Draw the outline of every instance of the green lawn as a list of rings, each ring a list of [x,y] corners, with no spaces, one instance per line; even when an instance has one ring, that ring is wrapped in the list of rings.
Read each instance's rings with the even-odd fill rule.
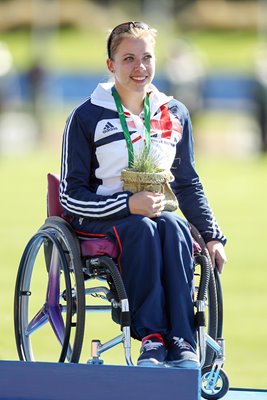
[[[266,188],[267,162],[266,157],[236,159],[232,158],[212,158],[208,156],[197,159],[197,164],[203,183],[216,216],[228,239],[227,249],[228,263],[222,276],[224,300],[224,337],[226,341],[226,360],[225,369],[229,375],[231,387],[246,387],[267,388],[266,367],[267,305],[267,254],[265,248],[267,219],[266,204],[267,186]],[[47,129],[49,136],[45,149],[23,156],[0,156],[0,178],[2,189],[0,216],[0,257],[2,276],[0,310],[1,314],[0,359],[17,359],[13,329],[13,297],[16,274],[21,255],[28,240],[43,222],[46,214],[46,175],[48,171],[59,171],[60,158],[59,137],[54,138],[54,133],[62,130],[65,117],[53,117],[50,109],[50,117],[46,119]],[[252,72],[254,68],[254,61],[257,39],[255,32],[178,32],[171,37],[168,29],[158,26],[159,30],[157,48],[158,71],[163,67],[167,54],[168,44],[175,38],[183,36],[191,41],[202,51],[209,69]],[[101,27],[96,31],[63,30],[47,41],[48,47],[40,46],[44,56],[43,63],[50,68],[78,71],[105,71],[105,42],[107,27]],[[32,45],[30,33],[26,31],[16,31],[1,34],[1,39],[7,43],[11,51],[16,69],[23,70],[29,67],[33,58],[31,51]],[[90,347],[88,335],[108,339],[118,328],[108,319],[107,326],[104,326],[105,316],[93,316],[95,321],[86,328],[85,350],[82,356],[82,362],[89,358]],[[105,363],[123,363],[122,351],[116,348],[104,355]],[[214,123],[214,134],[225,136],[225,119]],[[139,344],[134,340],[134,359],[136,358]],[[211,135],[206,143],[216,142],[218,138],[214,135],[212,141]],[[236,128],[231,124],[231,133]],[[48,343],[43,347],[47,350]],[[235,120],[232,114],[230,120]]]
[[[266,289],[267,273],[266,236],[265,229],[267,225],[266,200],[267,189],[266,185],[267,159],[263,157],[239,160],[231,159],[212,159],[208,157],[197,160],[198,168],[212,206],[220,224],[228,237],[227,252],[229,261],[222,276],[224,299],[224,337],[226,341],[226,359],[225,369],[229,375],[232,387],[247,387],[266,388],[266,352],[267,320],[266,315],[267,293]],[[2,275],[0,310],[1,314],[0,359],[17,359],[13,329],[13,295],[17,268],[23,250],[29,238],[43,222],[46,214],[46,172],[59,170],[59,149],[47,146],[46,150],[39,150],[26,156],[4,157],[0,158],[0,178],[2,186],[1,207],[0,213],[1,227],[0,255]],[[97,327],[108,337],[110,330],[117,330],[108,318],[108,327],[103,327],[104,318],[95,316]],[[103,357],[108,362],[123,363],[121,351],[116,349]],[[83,361],[89,358],[89,339],[86,338],[87,349]],[[97,334],[90,324],[86,332]],[[134,342],[134,359],[137,353],[138,343]]]
[[[266,354],[265,347],[267,331],[267,315],[265,306],[267,298],[265,283],[267,275],[265,266],[267,262],[265,246],[267,216],[265,200],[267,191],[266,183],[267,160],[263,159],[236,161],[218,160],[211,163],[202,163],[200,169],[205,177],[207,191],[214,207],[215,212],[228,238],[227,250],[229,262],[225,267],[225,271],[222,278],[225,308],[224,315],[224,334],[226,341],[226,350],[227,356],[226,369],[229,374],[232,386],[257,387],[267,387],[266,372]]]
[[[257,35],[255,31],[204,31],[172,32],[166,27],[157,26],[158,31],[156,51],[157,61],[157,69],[161,70],[169,55],[170,47],[178,38],[184,38],[190,42],[202,53],[208,69],[253,72],[255,67],[255,59],[257,47]],[[40,61],[46,66],[57,70],[96,71],[106,71],[105,63],[106,53],[106,38],[109,27],[104,26],[100,24],[100,28],[96,30],[87,30],[67,29],[61,30],[54,35],[48,35],[46,39],[42,36],[42,41],[39,45],[39,49],[42,49]],[[15,67],[21,70],[27,69],[31,64],[34,58],[32,52],[35,47],[31,33],[26,30],[2,33],[0,40],[4,41],[8,45],[14,60]]]

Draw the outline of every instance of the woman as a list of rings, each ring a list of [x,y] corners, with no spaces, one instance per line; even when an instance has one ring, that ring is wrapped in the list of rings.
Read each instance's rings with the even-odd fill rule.
[[[122,169],[129,165],[128,148],[132,145],[135,157],[150,146],[150,151],[156,154],[159,166],[172,172],[174,180],[171,184],[184,216],[197,227],[206,242],[213,262],[221,272],[226,258],[223,245],[226,241],[215,220],[194,167],[192,129],[187,109],[178,101],[160,92],[151,84],[155,71],[155,58],[154,51],[156,30],[141,22],[127,22],[115,27],[110,34],[107,43],[107,67],[113,76],[115,82],[99,84],[89,99],[74,110],[67,121],[63,141],[60,198],[67,217],[75,229],[91,235],[105,234],[114,240],[120,249],[119,266],[128,296],[132,320],[131,335],[142,341],[141,352],[137,365],[199,367],[196,349],[192,293],[193,289],[192,241],[187,222],[174,213],[164,211],[165,202],[163,194],[144,191],[135,194],[123,191],[120,176]]]

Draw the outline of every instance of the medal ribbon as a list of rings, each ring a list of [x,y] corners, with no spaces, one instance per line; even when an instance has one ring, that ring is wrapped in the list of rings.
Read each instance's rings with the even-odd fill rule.
[[[127,124],[125,116],[121,102],[120,97],[114,85],[112,88],[112,95],[113,95],[120,120],[127,146],[128,150],[128,164],[129,168],[133,167],[134,163],[134,152],[129,130]],[[148,155],[150,150],[150,144],[151,140],[150,135],[150,111],[149,98],[146,94],[144,101],[144,117],[145,139],[145,154]]]

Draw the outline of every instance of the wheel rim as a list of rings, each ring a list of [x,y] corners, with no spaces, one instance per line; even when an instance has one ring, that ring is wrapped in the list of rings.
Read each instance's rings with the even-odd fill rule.
[[[224,382],[221,376],[219,374],[216,381],[214,385],[214,383],[213,378],[214,380],[214,372],[212,377],[210,372],[211,371],[207,372],[202,375],[202,391],[206,394],[210,396],[214,396],[219,394],[223,389],[224,385]]]
[[[75,279],[71,276],[64,253],[54,232],[44,230],[37,233],[29,243],[26,249],[20,266],[16,290],[15,303],[15,324],[16,338],[19,354],[21,359],[29,361],[41,360],[42,361],[63,361],[67,357],[68,361],[72,361],[73,351],[73,335],[75,338],[75,329],[73,321],[75,314],[74,310],[75,296]],[[47,270],[42,251],[48,240],[52,247],[52,253],[49,270]]]

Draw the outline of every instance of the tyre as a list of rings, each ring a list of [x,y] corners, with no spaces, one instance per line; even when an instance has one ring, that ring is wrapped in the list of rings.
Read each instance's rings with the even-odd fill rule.
[[[220,289],[219,273],[212,267],[207,247],[201,236],[195,227],[190,224],[192,236],[195,241],[198,245],[198,250],[195,255],[195,260],[196,264],[195,269],[195,300],[204,300],[206,305],[205,316],[207,327],[207,334],[215,340],[222,334],[222,300],[221,291],[218,295],[218,288]],[[215,355],[214,351],[207,345],[204,367],[205,366],[211,365],[214,359]]]
[[[219,374],[216,379],[216,372],[212,372],[212,366],[207,366],[202,369],[201,386],[201,396],[208,400],[216,400],[222,398],[228,392],[229,388],[229,381],[228,377],[223,369],[219,370]]]
[[[31,239],[28,243],[21,258],[17,276],[14,301],[14,324],[17,350],[20,360],[29,361],[41,361],[78,362],[82,347],[84,331],[85,309],[84,278],[82,268],[78,242],[70,227],[63,219],[56,217],[47,218],[45,223]]]

